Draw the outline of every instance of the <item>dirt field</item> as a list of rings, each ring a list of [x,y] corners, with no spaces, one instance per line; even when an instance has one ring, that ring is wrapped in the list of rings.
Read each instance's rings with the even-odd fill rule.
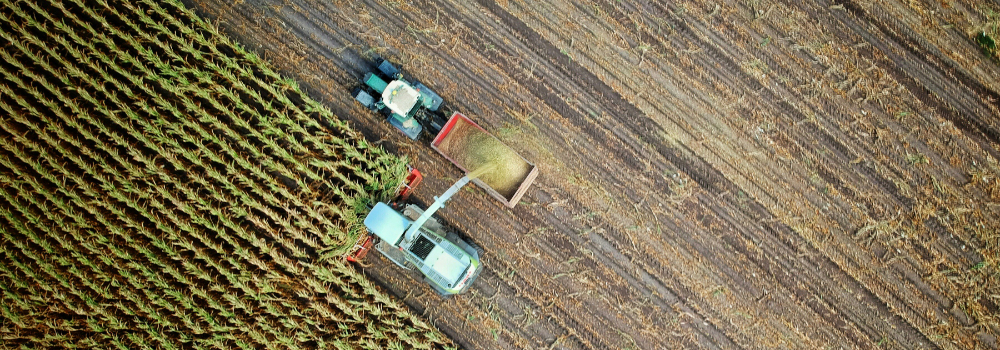
[[[518,206],[510,211],[478,189],[463,191],[439,215],[485,250],[485,271],[469,293],[443,301],[416,277],[375,256],[364,271],[425,316],[463,348],[616,349],[622,348],[795,349],[996,349],[1000,300],[999,243],[1000,68],[971,39],[983,29],[997,36],[1000,2],[963,0],[851,1],[696,0],[661,3],[622,1],[441,1],[189,0],[192,7],[269,60],[366,135],[391,150],[410,155],[426,176],[416,198],[428,203],[462,174],[424,142],[413,142],[352,100],[348,93],[372,66],[367,60],[376,53],[389,58],[444,97],[447,110],[460,110],[540,167],[540,176]]]

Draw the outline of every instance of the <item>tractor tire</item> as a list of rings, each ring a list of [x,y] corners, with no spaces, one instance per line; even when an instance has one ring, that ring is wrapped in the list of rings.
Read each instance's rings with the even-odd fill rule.
[[[359,87],[352,92],[352,96],[360,103],[367,108],[374,109],[376,100],[375,97],[370,94],[364,89]]]
[[[377,65],[379,71],[384,74],[388,78],[393,79],[397,78],[400,73],[399,69],[390,62],[378,56],[375,61]]]
[[[480,259],[483,255],[484,251],[479,246],[472,242],[467,239],[463,239],[456,234],[452,232],[448,232],[448,236],[446,238],[453,242],[459,241],[465,243],[459,245],[465,245],[461,248],[471,255],[474,251]]]

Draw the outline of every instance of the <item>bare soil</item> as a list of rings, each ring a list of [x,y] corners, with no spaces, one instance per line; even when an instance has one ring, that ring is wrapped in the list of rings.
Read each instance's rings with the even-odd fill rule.
[[[418,279],[375,255],[363,271],[424,315],[462,347],[472,349],[664,349],[687,348],[720,349],[997,349],[999,246],[1000,69],[971,39],[981,30],[996,32],[1000,9],[997,1],[873,0],[685,0],[673,2],[591,1],[509,1],[189,0],[192,7],[268,59],[372,140],[395,152],[411,155],[426,177],[415,198],[427,203],[463,174],[424,142],[413,142],[349,97],[376,53],[393,61],[445,98],[444,112],[461,111],[539,167],[541,174],[516,208],[508,209],[478,189],[460,193],[439,215],[484,250],[485,270],[469,293],[443,301]]]

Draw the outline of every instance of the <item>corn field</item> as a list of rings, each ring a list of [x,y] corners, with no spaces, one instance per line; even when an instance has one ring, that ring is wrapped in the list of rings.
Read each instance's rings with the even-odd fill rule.
[[[0,345],[11,348],[246,349],[363,348],[367,349],[446,348],[452,344],[440,333],[367,280],[340,258],[364,229],[361,221],[367,204],[391,195],[405,173],[406,161],[371,145],[290,81],[271,71],[261,59],[239,47],[176,1],[142,0],[0,0],[0,237]]]

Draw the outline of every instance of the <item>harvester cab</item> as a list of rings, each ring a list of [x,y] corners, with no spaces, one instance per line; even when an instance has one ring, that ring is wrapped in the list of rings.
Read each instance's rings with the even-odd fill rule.
[[[364,106],[388,116],[388,121],[408,137],[415,140],[420,136],[425,127],[429,128],[432,134],[436,134],[444,124],[444,117],[438,111],[443,101],[441,97],[421,83],[408,81],[396,67],[384,59],[376,58],[377,71],[367,72],[362,80],[363,84],[353,92],[354,98]]]
[[[456,193],[470,181],[470,176],[464,176],[425,210],[414,204],[402,204],[406,200],[395,199],[392,203],[377,202],[363,221],[370,234],[361,237],[353,250],[347,255],[347,259],[355,262],[363,258],[373,246],[385,257],[399,266],[408,269],[415,269],[423,275],[426,282],[440,295],[448,296],[466,291],[481,271],[480,259],[481,253],[480,249],[444,227],[433,215]],[[400,193],[402,195],[415,186],[411,172],[408,182]]]

